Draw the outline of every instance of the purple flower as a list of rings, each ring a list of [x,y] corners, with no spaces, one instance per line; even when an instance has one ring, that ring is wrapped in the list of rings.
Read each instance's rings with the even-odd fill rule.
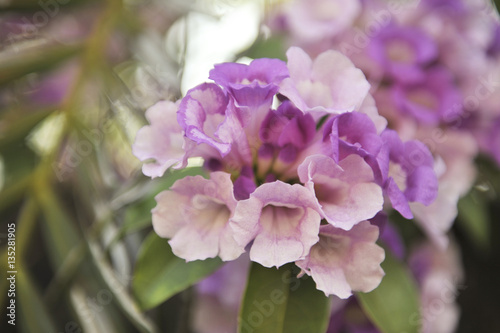
[[[339,115],[329,120],[325,124],[323,134],[323,140],[325,144],[323,148],[325,153],[337,162],[352,154],[356,154],[364,158],[367,163],[371,166],[377,183],[382,184],[387,172],[385,164],[384,156],[381,152],[383,147],[383,143],[372,120],[365,114],[357,112],[352,112]]]
[[[304,114],[289,101],[287,100],[280,105],[277,110],[271,110],[263,121],[259,132],[259,136],[262,142],[266,144],[265,149],[272,149],[281,161],[285,163],[290,163],[295,160],[299,151],[311,143],[316,135],[316,124],[313,118],[310,114]]]
[[[262,142],[266,143],[270,143],[278,147],[283,147],[288,144],[290,144],[300,149],[304,147],[312,141],[316,132],[316,124],[310,114],[304,114],[289,101],[283,101],[276,111],[272,110],[268,113],[261,126],[259,133]]]
[[[314,197],[308,189],[298,184],[292,185],[278,181],[261,185],[251,194],[249,199],[238,202],[234,215],[231,219],[230,224],[234,232],[234,239],[238,245],[244,247],[251,243],[250,248],[250,259],[261,264],[266,267],[278,266],[304,258],[313,244],[317,243],[320,223],[320,216],[317,210]]]
[[[30,102],[40,107],[40,105],[57,105],[61,103],[71,87],[76,76],[78,66],[72,62],[53,71],[42,77],[41,81],[36,83],[33,89],[27,95]]]
[[[348,231],[336,228],[331,225],[321,226],[319,240],[317,244],[312,247],[309,254],[305,259],[297,261],[296,264],[307,274],[311,276],[316,283],[317,289],[322,291],[327,295],[335,295],[341,298],[347,298],[355,291],[369,292],[379,285],[384,274],[380,264],[385,258],[384,250],[375,243],[378,237],[379,232],[377,227],[372,225],[367,221],[363,221]]]
[[[434,161],[432,156],[426,146],[417,140],[413,140],[403,143],[395,131],[391,130],[385,130],[381,135],[388,150],[389,158],[389,172],[388,177],[385,183],[385,192],[388,195],[394,209],[401,213],[405,218],[411,219],[413,216],[408,203],[411,202],[419,202],[425,205],[431,204],[436,199],[438,188],[438,183],[436,175],[433,169]]]
[[[271,105],[272,99],[278,90],[280,82],[289,75],[286,63],[278,59],[272,59],[262,58],[254,60],[248,65],[236,63],[225,63],[216,65],[210,72],[209,78],[213,80],[222,87],[234,98],[237,106],[257,107],[263,104]]]
[[[381,187],[374,182],[373,172],[368,164],[358,155],[351,155],[337,163],[329,157],[322,155],[311,155],[298,168],[299,179],[315,195],[318,209],[322,217],[335,227],[348,230],[361,221],[374,217],[376,213],[382,210],[383,198]]]
[[[413,27],[406,27],[394,25],[389,25],[373,38],[369,45],[369,54],[376,62],[380,64],[390,77],[400,82],[414,82],[422,79],[424,67],[437,57],[437,49],[432,39],[421,30]]]
[[[493,29],[492,37],[487,50],[487,55],[493,58],[498,57],[500,54],[500,25],[498,22]]]
[[[184,130],[186,137],[199,144],[205,143],[213,147],[219,151],[222,156],[227,155],[231,148],[232,137],[231,133],[232,127],[236,122],[231,115],[227,113],[229,100],[220,87],[214,84],[208,83],[204,83],[188,91],[186,95],[181,101],[177,117],[178,122]]]
[[[395,85],[392,89],[392,94],[395,104],[399,111],[412,117],[422,124],[436,125],[442,122],[451,122],[457,119],[462,112],[462,97],[460,93],[457,89],[449,72],[445,68],[436,67],[426,71],[423,80],[409,85]]]
[[[370,219],[370,223],[378,227],[380,232],[379,239],[384,245],[387,250],[391,251],[394,256],[401,260],[404,260],[405,254],[405,245],[401,236],[398,231],[392,223],[388,219],[388,215],[384,212],[379,212],[374,218]]]
[[[146,112],[146,117],[151,125],[142,128],[137,132],[135,142],[132,147],[133,154],[141,161],[155,160],[152,162],[146,162],[142,168],[144,174],[153,178],[162,176],[169,167],[183,167],[183,163],[185,152],[183,149],[184,138],[182,129],[176,121],[176,114],[179,104],[168,101],[161,101],[150,107]]]
[[[233,214],[237,203],[233,193],[233,185],[229,174],[222,172],[214,172],[210,174],[210,179],[205,179],[200,176],[189,176],[175,182],[170,190],[162,192],[156,196],[157,205],[153,210],[153,227],[158,235],[165,238],[170,238],[169,242],[175,255],[188,261],[201,260],[218,256],[225,261],[236,259],[244,252],[244,248],[238,245],[233,238],[233,233],[229,225],[229,220]]]
[[[378,285],[384,273],[380,267],[385,252],[375,244],[380,230],[367,220],[379,221],[386,194],[395,208],[406,217],[412,217],[409,202],[418,202],[427,205],[436,197],[437,180],[433,170],[434,159],[424,145],[416,141],[402,142],[394,131],[386,130],[387,121],[378,114],[373,98],[368,93],[370,86],[363,74],[343,55],[334,51],[323,52],[314,61],[299,48],[292,48],[287,52],[290,75],[286,64],[277,59],[258,59],[247,65],[225,63],[214,67],[209,76],[216,83],[204,83],[190,90],[180,103],[162,102],[148,111],[151,125],[140,131],[133,152],[143,160],[154,158],[155,162],[150,167],[159,176],[170,166],[185,165],[189,157],[200,157],[211,178],[187,177],[177,181],[170,189],[156,196],[157,205],[153,211],[153,228],[162,237],[168,238],[174,254],[189,261],[219,256],[224,261],[234,260],[248,249],[250,260],[267,267],[277,267],[294,262],[316,281],[318,289],[345,299],[354,291],[370,291]],[[177,108],[177,124],[170,119]],[[411,90],[417,83],[400,86]],[[162,112],[161,106],[168,109],[168,113]]]
[[[438,11],[447,15],[455,14],[463,14],[467,12],[467,8],[462,0],[459,1],[455,0],[422,0],[422,6],[430,7],[427,10],[434,11]]]
[[[375,156],[379,153],[382,145],[382,141],[372,121],[366,114],[355,112],[343,114],[330,119],[325,125],[324,134],[324,140],[328,138],[332,146],[332,152],[334,159],[338,161],[353,153],[357,154],[363,157],[369,154]]]
[[[272,102],[282,80],[289,76],[288,68],[284,62],[278,59],[270,59],[265,58],[253,60],[249,65],[234,63],[225,63],[217,65],[210,72],[209,78],[213,80],[222,87],[233,100],[236,107],[233,112],[242,126],[241,132],[245,132],[250,142],[257,142],[260,125],[270,109]]]
[[[252,168],[248,166],[244,166],[241,171],[240,175],[234,182],[234,192],[236,200],[241,200],[248,199],[251,193],[255,190],[257,186],[256,186],[254,174]]]
[[[293,102],[297,108],[304,112],[314,111],[324,113],[340,113],[353,110],[360,106],[368,93],[370,86],[363,73],[344,55],[336,51],[327,51],[321,54],[313,61],[301,48],[291,47],[287,52],[290,77],[282,81],[279,92]]]

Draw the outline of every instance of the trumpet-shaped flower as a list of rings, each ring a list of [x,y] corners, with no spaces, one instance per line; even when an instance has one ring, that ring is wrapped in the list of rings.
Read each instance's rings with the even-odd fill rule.
[[[185,153],[183,146],[184,141],[183,136],[182,129],[176,121],[176,114],[179,104],[168,101],[161,101],[150,107],[146,112],[146,117],[151,124],[140,129],[136,136],[135,142],[132,148],[134,155],[142,161],[154,160],[144,164],[142,168],[144,174],[153,178],[162,176],[169,167],[183,167],[182,163]]]
[[[280,87],[280,93],[288,98],[303,112],[316,111],[323,113],[339,113],[352,111],[360,106],[368,93],[370,86],[361,70],[355,67],[351,61],[341,53],[336,51],[327,51],[319,55],[314,61],[300,48],[292,47],[287,51],[288,65],[290,72],[290,77],[283,80]]]
[[[159,236],[170,239],[169,243],[174,254],[188,261],[201,260],[218,256],[223,260],[235,260],[245,250],[234,241],[232,229],[228,226],[229,220],[233,214],[237,203],[233,193],[233,186],[229,174],[222,172],[212,172],[209,180],[199,176],[189,176],[175,182],[171,189],[160,193],[156,196],[157,205],[153,210],[153,227]]]
[[[379,285],[384,274],[380,264],[385,258],[384,250],[375,243],[379,234],[378,228],[367,221],[363,221],[355,226],[349,231],[338,229],[330,225],[321,226],[318,243],[312,247],[308,256],[304,259],[296,262],[303,272],[311,276],[316,283],[317,288],[327,295],[335,295],[341,298],[347,298],[355,291],[369,292]]]
[[[272,59],[262,58],[254,60],[248,65],[236,63],[225,63],[216,65],[210,72],[209,78],[213,80],[227,91],[235,99],[237,106],[259,106],[263,104],[270,106],[274,95],[278,90],[280,82],[285,78],[289,76],[288,68],[284,62],[278,59]]]
[[[359,155],[351,155],[344,159],[338,164],[329,157],[322,155],[311,155],[298,167],[298,172],[301,182],[314,193],[321,216],[335,227],[348,230],[361,221],[371,218],[378,212],[382,210],[383,198],[381,187],[374,182],[373,172],[368,164]]]
[[[266,267],[278,266],[304,258],[313,244],[317,243],[320,224],[320,217],[312,193],[300,184],[292,185],[278,181],[261,185],[251,194],[250,199],[239,201],[230,223],[234,233],[234,239],[238,245],[244,247],[251,243],[250,248],[250,259],[261,264]]]
[[[219,151],[222,156],[227,155],[231,148],[231,137],[230,130],[231,116],[227,114],[229,100],[220,87],[214,84],[206,83],[198,86],[188,91],[187,95],[181,101],[178,113],[177,120],[184,130],[186,137],[199,144],[205,143],[213,147]]]
[[[423,77],[424,73],[424,66],[431,62],[437,55],[437,48],[432,39],[419,29],[411,27],[402,27],[395,25],[390,25],[382,30],[376,37],[372,38],[369,47],[369,52],[373,59],[380,64],[387,73],[393,78],[401,82],[412,82],[417,81]]]
[[[326,144],[324,151],[337,162],[352,154],[356,154],[364,158],[365,160],[372,168],[376,181],[381,184],[385,178],[387,173],[387,159],[383,153],[383,142],[372,120],[367,114],[356,112],[342,114],[334,117],[327,121],[324,127],[323,140]]]
[[[411,140],[403,143],[395,131],[391,130],[386,130],[381,135],[388,150],[389,154],[389,173],[385,184],[385,188],[394,209],[398,211],[406,218],[414,218],[409,206],[409,202],[419,202],[427,206],[434,201],[437,195],[438,187],[438,183],[436,175],[433,169],[434,161],[432,156],[426,146],[420,142],[415,140]]]
[[[460,116],[463,111],[462,104],[462,96],[456,88],[451,75],[448,71],[443,68],[435,68],[427,71],[423,77],[419,81],[408,84],[395,85],[392,89],[392,97],[396,105],[401,112],[410,116],[422,124],[430,124],[435,125],[441,122],[453,122]]]

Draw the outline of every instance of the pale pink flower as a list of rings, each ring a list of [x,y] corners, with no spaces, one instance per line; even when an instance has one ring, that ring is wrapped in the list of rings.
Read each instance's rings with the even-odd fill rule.
[[[201,260],[218,256],[224,261],[233,260],[240,256],[244,251],[243,247],[238,245],[233,238],[233,232],[229,225],[229,220],[233,214],[237,203],[233,193],[233,185],[229,174],[222,172],[214,172],[210,174],[210,179],[205,179],[200,176],[189,176],[175,182],[170,190],[162,192],[156,196],[157,205],[153,210],[153,227],[158,235],[165,238],[170,238],[169,242],[175,255],[188,261]]]
[[[174,103],[170,101],[161,101],[150,107],[146,112],[146,117],[150,124],[142,128],[137,132],[135,142],[132,147],[133,154],[142,161],[145,162],[142,168],[144,174],[153,178],[162,176],[169,167],[179,168],[184,166],[182,162],[184,158],[185,152],[183,148],[184,139],[182,129],[177,122],[177,117],[178,103]]]
[[[292,185],[278,181],[261,185],[251,194],[249,199],[238,202],[234,215],[231,219],[230,224],[234,232],[234,238],[239,246],[245,247],[253,241],[250,247],[250,259],[261,264],[266,267],[278,266],[304,258],[313,244],[317,243],[320,223],[320,218],[313,195],[308,189],[298,184]]]
[[[347,231],[328,225],[322,226],[320,230],[320,241],[313,246],[307,258],[295,262],[306,274],[311,276],[316,283],[317,289],[322,291],[327,295],[335,295],[341,298],[347,298],[355,291],[368,292],[376,288],[380,283],[384,274],[380,264],[385,258],[384,250],[375,243],[379,234],[378,228],[367,221],[363,221]]]
[[[361,221],[371,218],[378,212],[382,210],[383,202],[383,196],[381,187],[375,183],[372,169],[360,156],[352,154],[348,156],[337,164],[333,159],[323,155],[311,155],[298,167],[298,173],[301,181],[315,196],[318,208],[322,217],[335,227],[348,230]]]
[[[312,111],[332,113],[339,113],[351,111],[360,107],[368,93],[370,86],[363,73],[345,56],[339,52],[331,50],[320,54],[314,61],[301,49],[296,47],[291,47],[287,52],[290,77],[284,79],[281,83],[279,92],[291,100],[303,112]]]

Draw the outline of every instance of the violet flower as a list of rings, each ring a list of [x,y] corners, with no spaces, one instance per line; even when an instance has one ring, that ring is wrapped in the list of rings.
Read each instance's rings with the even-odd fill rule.
[[[226,116],[226,112],[229,102],[227,97],[224,93],[221,88],[214,84],[206,83],[198,86],[188,91],[186,95],[181,101],[178,113],[177,120],[185,132],[186,137],[197,143],[205,143],[215,148],[224,156],[229,153],[231,146],[231,135],[227,133],[230,129],[228,125],[229,120]]]
[[[456,87],[450,74],[445,68],[435,68],[427,70],[422,80],[408,85],[399,84],[392,87],[392,96],[398,109],[405,114],[409,115],[422,124],[436,125],[442,122],[451,122],[456,120],[462,113],[462,96]]]
[[[285,63],[278,59],[272,59],[263,58],[254,60],[248,65],[236,63],[225,63],[216,65],[210,72],[209,78],[222,87],[233,97],[238,106],[257,107],[263,104],[270,106],[273,97],[278,90],[280,82],[285,78],[289,76],[288,69]]]
[[[426,146],[419,141],[413,140],[403,143],[394,130],[385,130],[381,135],[385,145],[388,149],[389,159],[389,172],[388,177],[385,183],[385,192],[388,196],[394,208],[406,218],[410,219],[414,217],[409,206],[409,202],[419,202],[425,205],[430,205],[437,196],[438,184],[437,178],[433,168],[434,160]]]
[[[386,27],[381,32],[371,39],[368,51],[369,55],[381,66],[390,77],[400,82],[409,83],[421,80],[424,74],[424,67],[437,57],[437,48],[432,39],[421,30],[417,28],[399,26],[394,24]]]

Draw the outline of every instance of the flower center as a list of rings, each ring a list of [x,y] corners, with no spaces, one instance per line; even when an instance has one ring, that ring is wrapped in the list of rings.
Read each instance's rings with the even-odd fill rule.
[[[409,92],[407,95],[408,100],[413,103],[423,107],[430,110],[437,110],[438,108],[439,102],[435,95],[433,93],[426,89],[416,89],[414,90]]]
[[[192,197],[191,205],[189,208],[192,221],[196,221],[197,227],[207,233],[224,226],[230,218],[231,212],[225,203],[215,198],[200,194],[198,194]]]
[[[268,204],[262,209],[261,218],[261,224],[267,233],[283,236],[292,235],[300,222],[304,214],[304,209],[300,207],[276,206],[277,205]]]
[[[389,60],[393,62],[399,63],[410,64],[415,62],[415,53],[413,48],[408,42],[400,40],[390,40],[386,45],[386,54]]]

